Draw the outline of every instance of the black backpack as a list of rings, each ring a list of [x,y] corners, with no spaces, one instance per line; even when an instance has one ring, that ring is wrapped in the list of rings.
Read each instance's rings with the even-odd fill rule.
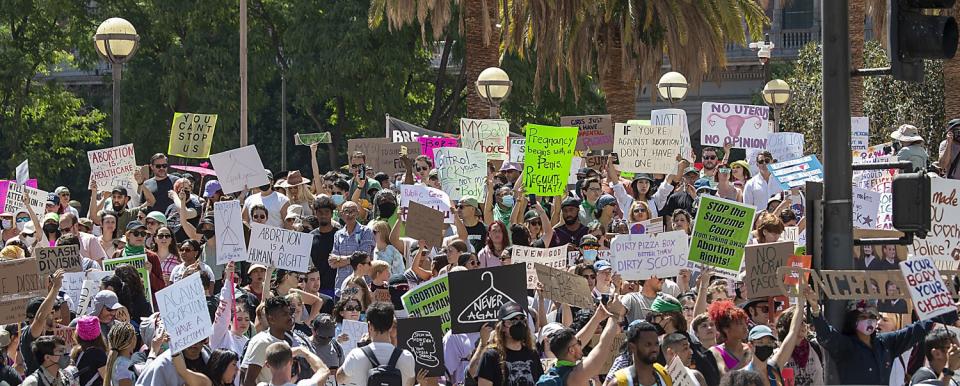
[[[389,361],[387,365],[381,365],[377,359],[370,345],[360,348],[368,359],[372,367],[368,373],[367,386],[403,386],[403,377],[401,372],[396,366],[399,359],[403,351],[398,348],[394,348]]]

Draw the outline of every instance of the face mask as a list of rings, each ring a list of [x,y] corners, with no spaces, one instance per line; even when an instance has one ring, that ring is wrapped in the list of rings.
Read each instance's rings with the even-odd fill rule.
[[[22,239],[25,245],[26,244],[27,246],[31,246],[35,243],[36,239],[35,236],[32,236],[28,237],[23,237]]]
[[[47,224],[42,227],[44,234],[50,234],[57,233],[59,232],[59,228],[57,224]]]
[[[774,351],[775,347],[771,346],[754,346],[754,355],[762,361],[766,361],[771,357]]]
[[[64,369],[69,366],[70,362],[70,357],[65,354],[60,356],[57,362],[57,366],[58,365],[60,369]]]
[[[596,250],[585,250],[581,252],[585,263],[593,264],[596,259],[598,255],[598,251]]]
[[[5,219],[1,221],[0,222],[0,229],[8,229],[12,228],[13,224],[12,226],[13,221],[10,219]]]
[[[529,335],[527,326],[525,322],[519,322],[509,327],[509,334],[512,339],[519,341],[524,341],[527,337]]]
[[[344,196],[341,194],[335,194],[331,196],[331,197],[335,205],[339,206],[340,205],[344,202]]]
[[[515,203],[515,198],[511,195],[507,195],[502,197],[502,205],[506,207],[511,208],[513,207]]]
[[[874,333],[877,327],[878,321],[874,319],[865,319],[857,322],[856,330],[860,332],[865,335],[870,335]]]
[[[384,218],[389,217],[393,215],[396,209],[396,204],[392,202],[385,202],[378,205],[379,216]]]
[[[16,224],[17,229],[21,232],[24,228],[26,223],[30,221],[29,220],[27,221],[18,221]]]

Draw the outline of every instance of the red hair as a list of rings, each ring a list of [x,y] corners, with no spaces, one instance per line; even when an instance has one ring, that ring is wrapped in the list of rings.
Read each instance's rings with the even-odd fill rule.
[[[731,326],[734,322],[747,320],[748,316],[745,311],[739,308],[730,300],[725,300],[712,302],[707,311],[710,318],[715,324],[718,335],[717,343],[726,341],[726,336],[723,331]]]

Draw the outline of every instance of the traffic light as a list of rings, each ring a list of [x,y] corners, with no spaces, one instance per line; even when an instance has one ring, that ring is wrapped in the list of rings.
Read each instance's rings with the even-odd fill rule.
[[[904,232],[914,232],[919,238],[925,238],[931,227],[931,184],[930,177],[924,172],[916,173],[900,173],[894,177],[892,185],[892,197],[893,205],[892,212],[894,229]]]
[[[958,46],[958,29],[956,21],[953,16],[938,16],[926,14],[939,9],[941,14],[954,6],[955,0],[887,0],[888,50],[892,73],[895,79],[907,81],[922,82],[924,77],[924,68],[923,59],[946,59],[953,58]]]

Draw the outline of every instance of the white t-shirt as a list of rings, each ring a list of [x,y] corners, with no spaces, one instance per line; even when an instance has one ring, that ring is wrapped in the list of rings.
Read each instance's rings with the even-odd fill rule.
[[[252,194],[245,200],[243,210],[252,217],[250,211],[253,206],[257,204],[261,204],[267,209],[268,213],[267,225],[278,227],[282,227],[284,214],[279,213],[282,208],[289,203],[289,199],[283,194],[274,191],[269,196],[264,196],[260,193]]]
[[[367,386],[367,375],[372,366],[369,360],[362,351],[362,348],[355,348],[348,353],[340,370],[347,374],[349,378],[341,385],[348,386]],[[402,354],[398,360],[396,367],[400,370],[403,377],[405,386],[412,386],[415,382],[415,363],[413,355],[408,350],[402,350]],[[381,365],[387,365],[395,347],[391,343],[372,342],[368,347],[372,348],[376,358]]]
[[[265,365],[266,357],[266,349],[270,344],[283,341],[270,334],[269,330],[265,330],[255,335],[250,340],[239,367],[246,370],[251,364],[260,366],[261,370],[256,380],[259,383],[266,383],[271,381],[272,374],[269,368]],[[292,348],[298,346],[297,341],[293,340]]]

